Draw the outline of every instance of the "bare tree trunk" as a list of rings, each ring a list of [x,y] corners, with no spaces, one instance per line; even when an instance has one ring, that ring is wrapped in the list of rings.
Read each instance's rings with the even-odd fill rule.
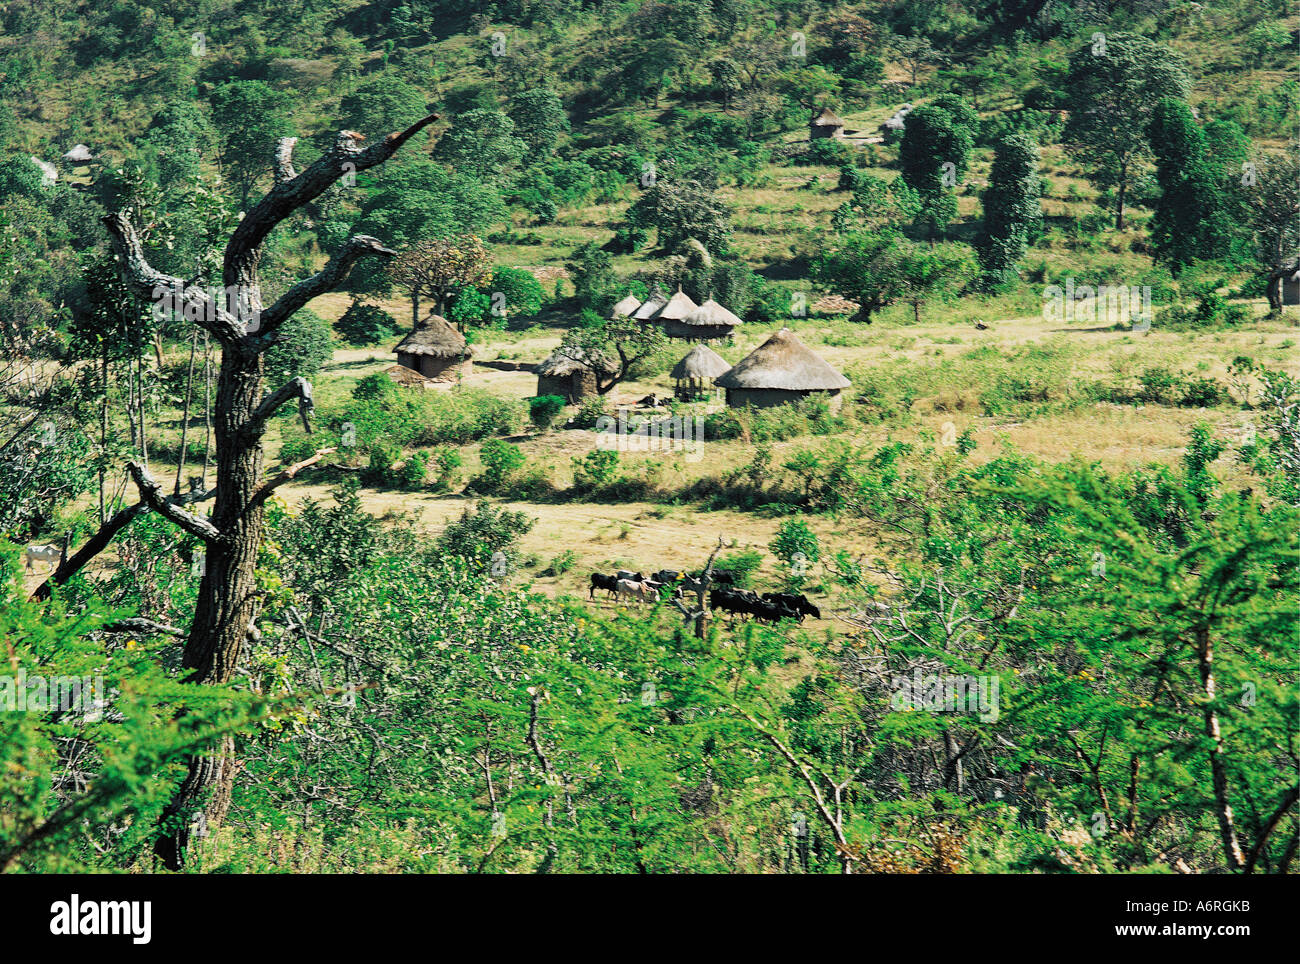
[[[1231,870],[1241,870],[1246,862],[1239,843],[1232,810],[1228,797],[1228,780],[1222,757],[1223,749],[1222,733],[1214,703],[1217,688],[1213,670],[1213,647],[1208,628],[1198,628],[1196,642],[1199,668],[1203,691],[1206,700],[1204,712],[1205,732],[1210,741],[1209,754],[1216,815],[1219,824],[1225,860]]]
[[[253,327],[203,292],[150,267],[136,229],[124,212],[105,217],[127,283],[148,299],[156,287],[184,291],[187,317],[193,317],[221,343],[221,359],[214,412],[216,495],[210,520],[195,516],[164,496],[144,463],[127,466],[147,505],[203,542],[205,559],[194,617],[183,651],[184,680],[201,684],[223,684],[232,681],[259,605],[253,570],[262,532],[264,504],[275,486],[291,477],[287,472],[262,485],[262,436],[268,419],[283,405],[296,398],[306,428],[313,401],[310,383],[299,377],[266,396],[262,396],[263,355],[281,324],[315,297],[338,287],[361,256],[394,254],[370,236],[351,236],[320,272],[294,285],[270,307],[263,309],[257,267],[265,237],[296,210],[314,200],[345,173],[381,164],[438,115],[430,115],[406,130],[392,133],[363,150],[341,132],[332,148],[300,174],[292,169],[293,138],[283,139],[276,148],[274,187],[241,219],[225,249],[222,281],[226,291],[237,290],[256,313]],[[227,737],[213,754],[189,758],[187,776],[163,814],[154,851],[170,870],[182,867],[194,830],[219,823],[228,809],[234,774],[232,740]]]
[[[198,328],[192,334],[181,426],[181,434],[177,470],[173,495],[180,495],[186,456],[186,451],[192,394],[193,378],[198,337]]]
[[[200,487],[205,489],[207,485],[207,476],[210,466],[211,444],[211,350],[208,332],[204,331],[204,424],[205,428],[204,439],[204,459]]]

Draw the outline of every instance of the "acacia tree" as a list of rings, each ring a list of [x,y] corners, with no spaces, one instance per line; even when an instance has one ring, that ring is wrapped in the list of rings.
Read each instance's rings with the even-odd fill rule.
[[[436,313],[445,316],[450,296],[460,289],[477,287],[488,278],[492,268],[491,257],[479,239],[471,234],[458,237],[438,238],[424,241],[401,253],[394,261],[391,270],[393,278],[410,296],[412,303],[412,321],[418,326],[421,296],[429,296],[434,300]]]
[[[143,464],[132,462],[127,467],[142,500],[113,518],[36,592],[37,597],[48,595],[51,585],[65,582],[136,516],[151,509],[201,541],[205,559],[194,616],[183,651],[184,680],[201,685],[231,682],[247,641],[254,635],[260,600],[254,569],[262,533],[265,502],[278,487],[332,450],[325,449],[270,479],[263,479],[261,438],[273,413],[295,399],[308,431],[313,388],[301,375],[266,395],[262,389],[265,352],[277,342],[281,327],[313,298],[339,287],[359,258],[395,254],[371,236],[351,236],[318,273],[293,285],[271,305],[263,309],[258,271],[262,247],[271,231],[347,173],[377,166],[438,117],[435,113],[362,149],[350,135],[340,132],[332,147],[300,174],[291,164],[295,138],[281,138],[274,154],[275,186],[242,218],[223,251],[223,285],[237,292],[255,312],[256,324],[202,290],[153,268],[144,255],[140,234],[128,210],[104,217],[127,284],[144,297],[154,299],[159,289],[182,292],[183,312],[219,341],[222,352],[215,407],[216,490],[168,498]],[[169,869],[181,868],[195,822],[218,823],[228,809],[233,778],[233,738],[227,736],[216,753],[188,758],[188,772],[161,819],[154,850]],[[190,512],[185,505],[208,498],[215,499],[209,519]]]

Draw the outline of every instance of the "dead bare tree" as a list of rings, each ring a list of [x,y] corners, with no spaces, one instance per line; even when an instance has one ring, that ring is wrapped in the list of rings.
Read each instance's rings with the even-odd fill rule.
[[[261,439],[270,418],[282,405],[296,400],[305,423],[312,412],[311,384],[301,376],[265,396],[262,392],[263,353],[276,342],[280,326],[315,297],[338,288],[360,257],[395,254],[371,236],[351,236],[320,271],[294,285],[269,307],[263,308],[258,272],[262,246],[271,231],[345,175],[379,165],[438,117],[433,113],[403,131],[396,131],[363,149],[352,132],[341,132],[332,147],[300,174],[293,169],[292,153],[296,138],[281,139],[274,154],[274,187],[246,213],[224,248],[223,283],[227,292],[236,291],[249,312],[236,312],[202,290],[154,269],[147,261],[138,231],[127,210],[104,218],[128,286],[152,301],[160,290],[178,294],[176,307],[218,341],[221,353],[214,412],[216,485],[210,519],[187,511],[184,499],[167,497],[142,463],[127,466],[143,504],[203,542],[206,560],[194,617],[185,642],[183,661],[187,681],[202,684],[224,684],[233,678],[259,604],[253,570],[262,532],[265,498],[304,465],[264,481]],[[228,809],[233,778],[233,738],[227,737],[219,753],[190,759],[187,776],[164,814],[154,850],[168,868],[179,869],[184,863],[192,821],[208,827],[220,822]],[[74,556],[80,569],[95,554],[83,552]],[[91,538],[96,553],[112,538]],[[61,567],[55,582],[63,582],[73,573]]]

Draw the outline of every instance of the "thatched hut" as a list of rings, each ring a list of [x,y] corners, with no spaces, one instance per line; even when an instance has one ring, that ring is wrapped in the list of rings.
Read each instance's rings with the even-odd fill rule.
[[[435,381],[454,382],[468,374],[472,349],[467,343],[465,337],[440,315],[432,313],[394,348],[399,364]]]
[[[743,323],[739,317],[712,299],[709,299],[678,321],[666,321],[663,326],[666,336],[688,340],[706,340],[729,337],[733,332],[735,327]]]
[[[832,138],[841,138],[844,134],[845,121],[827,107],[810,122],[810,140]]]
[[[535,371],[538,376],[537,396],[550,395],[564,397],[568,403],[573,404],[598,393],[598,376],[609,374],[616,370],[611,361],[600,354],[589,354],[573,349],[561,349],[555,351],[536,367]]]
[[[730,370],[730,364],[704,343],[697,345],[675,365],[670,374],[676,384],[676,396],[684,400],[692,400],[698,398],[711,388],[715,379]]]
[[[621,317],[630,317],[641,306],[642,301],[630,293],[612,307],[610,318],[613,319]]]
[[[787,328],[782,328],[727,372],[715,380],[715,384],[726,389],[726,399],[729,406],[769,407],[797,401],[815,394],[837,410],[842,401],[840,393],[852,383],[805,345]]]
[[[648,321],[662,308],[667,304],[668,298],[656,292],[650,294],[648,298],[629,316],[637,321]]]
[[[656,323],[667,333],[674,330],[680,330],[680,326],[685,317],[700,307],[689,296],[685,294],[679,285],[677,290],[655,314],[651,316],[651,321]]]

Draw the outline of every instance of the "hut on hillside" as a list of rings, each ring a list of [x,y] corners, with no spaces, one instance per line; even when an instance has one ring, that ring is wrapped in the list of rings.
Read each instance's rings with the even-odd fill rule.
[[[630,293],[612,307],[610,318],[612,319],[622,317],[630,317],[641,306],[642,302],[634,295]]]
[[[726,401],[729,406],[769,407],[797,401],[810,396],[820,397],[836,410],[842,402],[841,391],[851,385],[850,381],[806,346],[787,328],[782,328],[727,372],[715,380],[715,384],[726,389]]]
[[[79,143],[62,155],[62,159],[70,164],[79,165],[88,163],[94,158],[89,146]]]
[[[687,315],[700,308],[679,286],[677,290],[657,312],[649,319],[658,324],[667,332],[679,325]]]
[[[648,321],[662,308],[666,305],[669,299],[658,292],[652,292],[645,301],[640,304],[630,317],[639,321]]]
[[[729,310],[712,299],[709,299],[692,311],[688,313],[679,321],[666,321],[663,326],[666,336],[694,341],[724,338],[733,334],[735,327],[743,323],[741,319]]]
[[[675,365],[671,372],[671,377],[675,380],[677,398],[688,401],[693,400],[707,393],[714,383],[715,379],[727,372],[731,366],[720,356],[704,343],[697,345]]]
[[[845,121],[827,107],[810,122],[810,140],[833,138],[841,138],[844,134]]]
[[[468,374],[472,349],[461,334],[442,316],[432,313],[394,348],[399,365],[417,372],[429,379],[440,382],[455,382]]]
[[[537,396],[551,395],[565,398],[568,403],[575,404],[587,397],[598,394],[599,375],[609,375],[616,371],[616,367],[610,359],[598,354],[588,354],[575,349],[559,348],[536,367],[535,371],[538,376]]]

